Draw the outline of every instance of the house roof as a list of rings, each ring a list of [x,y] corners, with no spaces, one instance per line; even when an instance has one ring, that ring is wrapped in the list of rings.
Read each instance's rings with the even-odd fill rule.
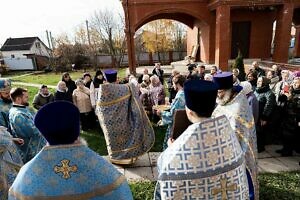
[[[41,42],[41,40],[37,37],[25,37],[23,38],[8,38],[5,42],[1,49],[1,51],[15,51],[26,50],[30,50],[35,41],[38,40]]]

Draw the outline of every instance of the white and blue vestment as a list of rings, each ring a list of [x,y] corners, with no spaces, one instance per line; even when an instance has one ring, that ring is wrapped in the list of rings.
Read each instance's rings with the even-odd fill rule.
[[[231,101],[224,105],[218,105],[211,116],[217,117],[223,115],[225,115],[229,120],[230,124],[232,128],[235,132],[238,138],[242,148],[245,154],[246,166],[249,179],[249,186],[250,190],[254,189],[254,195],[252,198],[257,200],[259,198],[258,191],[259,193],[258,186],[258,182],[257,177],[258,173],[257,162],[257,144],[255,124],[253,115],[247,99],[243,93],[239,92]]]
[[[22,167],[15,181],[9,191],[9,200],[88,200],[132,200],[132,194],[125,177],[110,163],[83,144],[72,144],[68,145],[56,145],[46,146],[30,161]]]
[[[9,121],[11,130],[11,134],[16,138],[21,138],[24,140],[24,144],[20,146],[18,146],[24,163],[28,162],[31,159],[39,152],[46,143],[46,141],[34,124],[34,118],[32,113],[24,106],[13,105],[9,112]]]
[[[13,138],[10,134],[6,129],[6,127],[4,127],[0,126],[0,200],[7,200],[8,194],[8,190],[12,184],[16,177],[19,170],[23,164],[21,157],[18,152],[17,146],[13,143]]]
[[[247,178],[245,167],[244,153],[241,148],[237,138],[229,123],[228,119],[224,116],[210,119],[208,118],[200,122],[190,125],[175,142],[164,151],[158,159],[158,182],[155,194],[155,199],[161,199],[165,200],[178,199],[238,199],[243,200],[249,198]]]

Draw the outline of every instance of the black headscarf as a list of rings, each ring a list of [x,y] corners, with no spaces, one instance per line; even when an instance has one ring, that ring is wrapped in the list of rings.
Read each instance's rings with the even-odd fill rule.
[[[97,70],[94,78],[93,81],[94,88],[99,88],[99,85],[102,84],[103,84],[104,78],[104,77],[102,71],[101,70]],[[103,77],[102,79],[96,78],[100,75],[102,75]]]

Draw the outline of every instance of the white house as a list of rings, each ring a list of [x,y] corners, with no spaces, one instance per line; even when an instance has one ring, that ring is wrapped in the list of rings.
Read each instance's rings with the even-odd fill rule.
[[[4,61],[8,68],[12,70],[32,70],[39,69],[45,67],[42,65],[46,65],[50,58],[51,50],[37,37],[25,37],[23,38],[8,38],[0,50],[2,54]]]

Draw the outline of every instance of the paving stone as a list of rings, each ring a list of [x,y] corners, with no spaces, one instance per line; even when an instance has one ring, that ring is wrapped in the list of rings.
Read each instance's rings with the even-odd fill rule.
[[[282,149],[282,145],[267,145],[265,148],[267,153],[268,153],[273,157],[279,157],[282,156],[274,151],[281,149]]]
[[[153,176],[154,180],[152,181],[157,181],[158,177],[158,172],[157,167],[152,167]]]
[[[157,164],[157,160],[159,156],[161,153],[162,152],[150,152],[149,155],[151,166],[156,166]]]
[[[149,167],[151,166],[149,157],[148,153],[144,154],[143,156],[139,157],[137,161],[133,164],[132,165],[128,165],[128,168],[144,167]]]
[[[258,173],[264,173],[265,172],[262,168],[258,166]]]
[[[280,158],[275,158],[284,164],[288,169],[288,171],[293,171],[300,170],[299,161],[300,163],[300,157],[278,157]]]
[[[282,162],[277,159],[273,158],[265,158],[267,159],[262,159],[258,160],[258,167],[262,169],[262,172],[268,172],[275,173],[284,171],[288,171],[288,167],[283,164]]]
[[[128,181],[143,181],[147,180],[149,181],[153,181],[154,177],[153,176],[151,167],[140,167],[136,168],[126,168],[125,171],[125,175]]]
[[[258,154],[258,159],[269,158],[273,157],[272,156],[271,154],[266,151],[259,153]]]

